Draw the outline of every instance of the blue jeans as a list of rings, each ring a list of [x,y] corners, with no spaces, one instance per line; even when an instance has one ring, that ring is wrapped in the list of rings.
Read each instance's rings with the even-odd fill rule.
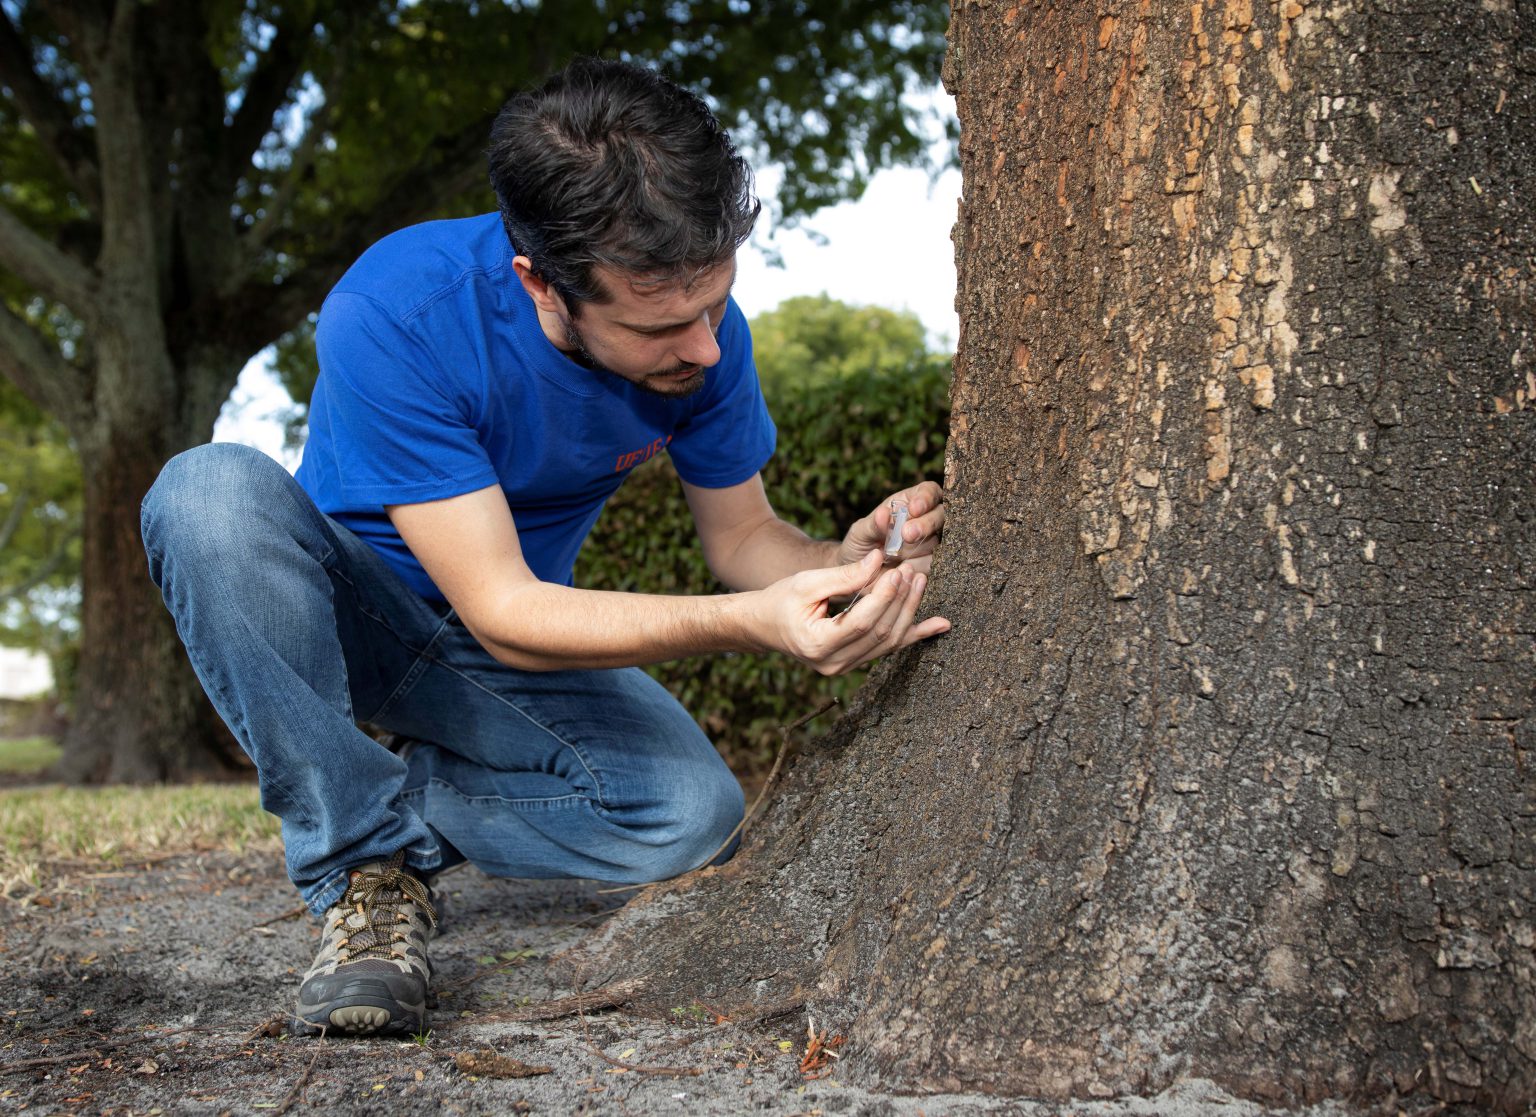
[[[349,868],[406,850],[406,863],[427,875],[466,858],[490,875],[524,877],[584,877],[628,883],[664,879],[700,866],[719,848],[743,815],[741,789],[697,724],[666,690],[639,669],[526,672],[496,662],[445,606],[427,601],[405,586],[371,547],[321,513],[285,469],[252,448],[215,443],[188,451],[168,463],[143,503],[141,525],[151,571],[209,697],[257,767],[263,807],[281,818],[288,872],[312,912],[320,914],[344,892]],[[362,720],[419,742],[398,756],[357,728]]]

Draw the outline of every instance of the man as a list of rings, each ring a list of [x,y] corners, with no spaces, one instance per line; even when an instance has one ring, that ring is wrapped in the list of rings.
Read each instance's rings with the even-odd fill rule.
[[[282,818],[288,871],[312,911],[325,919],[321,952],[300,986],[297,1020],[307,1028],[404,1034],[424,1030],[430,972],[426,942],[437,920],[425,879],[466,858],[491,875],[649,881],[695,869],[719,853],[743,814],[740,788],[688,714],[636,665],[705,652],[778,650],[834,674],[948,629],[945,619],[914,620],[944,509],[937,485],[910,488],[899,566],[881,572],[890,516],[883,508],[857,522],[840,543],[813,541],[775,517],[758,476],[776,437],[758,389],[745,320],[730,297],[736,254],[758,215],[747,167],[702,101],[650,72],[622,64],[582,60],[503,108],[489,154],[501,214],[407,228],[369,249],[326,299],[316,337],[321,370],[310,413],[310,438],[297,480],[253,450],[205,445],[170,462],[144,503],[143,530],[151,568],[207,692],[258,767],[263,806]],[[604,503],[634,463],[664,446],[676,463],[710,568],[734,594],[668,598],[572,588],[572,561]],[[410,743],[392,752],[357,729],[359,719],[392,730]]]

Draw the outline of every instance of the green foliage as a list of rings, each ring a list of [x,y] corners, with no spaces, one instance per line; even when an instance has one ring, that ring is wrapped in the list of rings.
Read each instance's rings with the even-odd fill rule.
[[[82,488],[79,465],[70,442],[59,425],[43,416],[6,382],[0,380],[0,643],[43,651],[54,661],[56,678],[71,663],[77,631]]]
[[[392,0],[373,4],[329,5],[313,0],[192,0],[142,13],[137,63],[145,75],[134,110],[146,121],[149,196],[124,201],[162,211],[156,247],[174,358],[184,359],[198,343],[233,347],[241,359],[303,324],[342,269],[371,242],[403,224],[494,209],[482,155],[490,123],[503,100],[580,54],[614,57],[652,66],[704,95],[757,164],[784,167],[784,183],[771,204],[782,221],[861,194],[871,173],[886,166],[930,163],[929,143],[946,125],[907,95],[937,85],[948,13],[942,0],[862,0],[836,4],[791,0],[563,0],[559,3]],[[66,255],[90,261],[115,231],[105,223],[101,197],[124,186],[101,178],[93,86],[101,60],[84,58],[81,43],[110,33],[102,11],[18,0],[0,12],[29,51],[33,72],[0,93],[0,202]],[[0,254],[0,292],[13,311],[56,342],[43,320],[55,317],[76,333],[85,309],[38,300]]]
[[[789,298],[773,310],[758,315],[752,322],[755,357],[765,392],[775,394],[798,385],[843,379],[860,373],[899,374],[922,367],[926,361],[937,359],[928,352],[925,327],[915,313],[874,306],[852,306],[824,294]]]
[[[851,369],[835,380],[814,376],[778,387],[768,398],[779,432],[777,453],[763,473],[769,499],[783,518],[818,538],[839,538],[849,525],[894,491],[942,474],[949,405],[948,358],[919,349],[906,366]],[[863,673],[828,679],[784,655],[730,655],[692,658],[648,668],[691,711],[738,773],[761,771],[771,761],[780,739],[778,728],[792,723],[833,697],[847,699],[862,681]],[[696,594],[722,592],[705,564],[674,468],[663,454],[637,469],[606,507],[577,563],[577,584],[594,588],[655,593]],[[776,360],[775,341],[755,345],[761,359]],[[836,362],[849,355],[834,350],[827,355]]]

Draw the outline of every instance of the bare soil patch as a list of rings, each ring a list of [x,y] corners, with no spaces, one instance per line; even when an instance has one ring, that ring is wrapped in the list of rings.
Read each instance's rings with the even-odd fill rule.
[[[439,999],[429,1034],[416,1041],[300,1038],[284,1031],[296,986],[316,947],[319,925],[306,916],[291,916],[297,898],[274,857],[222,853],[178,856],[110,871],[77,865],[40,894],[0,904],[0,1113],[227,1114],[269,1115],[294,1112],[425,1114],[588,1113],[938,1115],[1009,1113],[1258,1113],[1209,1089],[1190,1087],[1160,1100],[1057,1107],[979,1097],[899,1097],[858,1088],[856,1052],[819,1080],[803,1075],[807,1022],[803,1010],[744,1026],[718,1017],[707,1005],[678,1005],[668,1020],[646,1019],[595,1004],[574,1015],[567,997],[548,961],[612,911],[617,900],[586,882],[493,881],[470,868],[444,876],[444,928],[433,949]]]

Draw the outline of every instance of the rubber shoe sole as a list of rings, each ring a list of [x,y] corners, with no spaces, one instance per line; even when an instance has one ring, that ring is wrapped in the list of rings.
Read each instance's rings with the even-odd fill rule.
[[[408,994],[404,997],[386,980],[377,975],[345,977],[333,993],[323,987],[314,991],[324,1000],[298,1004],[293,1031],[309,1035],[332,1031],[354,1036],[411,1036],[425,1033],[427,1025],[427,997],[415,1001]]]

